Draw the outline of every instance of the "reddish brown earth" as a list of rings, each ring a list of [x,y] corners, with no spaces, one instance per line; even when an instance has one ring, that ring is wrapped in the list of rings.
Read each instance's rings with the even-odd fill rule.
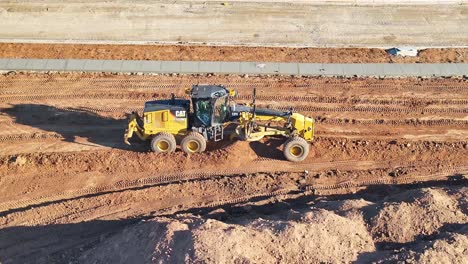
[[[462,227],[468,220],[468,216],[459,208],[459,197],[468,195],[466,188],[427,188],[403,191],[396,194],[392,194],[383,199],[325,199],[304,204],[276,206],[269,204],[258,206],[237,216],[230,214],[221,208],[207,217],[180,215],[174,218],[166,218],[160,217],[138,223],[124,229],[115,235],[86,251],[79,257],[79,261],[94,263],[137,262],[142,263],[159,262],[248,263],[273,263],[277,261],[291,263],[315,263],[324,262],[331,263],[356,261],[361,263],[382,262],[439,263],[462,263],[468,256],[466,249],[468,242],[466,226]],[[395,250],[400,243],[405,246],[399,251]],[[413,234],[420,236],[417,240]],[[272,209],[278,213],[272,214]]]
[[[0,43],[0,58],[47,58],[51,59],[60,58],[89,59],[141,60],[153,60],[234,61],[291,62],[328,63],[449,63],[468,63],[468,48],[431,48],[420,51],[417,57],[409,57],[391,56],[386,53],[384,49],[372,48],[298,48],[276,47],[259,47],[188,45],[121,45],[99,44],[39,44],[17,43]]]
[[[259,262],[278,259],[288,262],[389,262],[409,259],[415,262],[428,262],[432,259],[454,263],[465,258],[467,210],[466,176],[468,169],[468,82],[463,79],[397,79],[321,78],[250,76],[128,75],[52,73],[46,74],[10,73],[0,77],[0,262],[74,262],[78,263],[147,262]],[[309,157],[302,163],[291,163],[283,160],[281,149],[283,140],[273,138],[255,143],[236,141],[209,145],[207,153],[188,156],[179,150],[171,155],[159,155],[149,152],[146,144],[134,140],[131,147],[122,143],[127,113],[141,109],[144,101],[169,97],[172,92],[183,97],[185,88],[198,83],[223,84],[238,91],[237,103],[249,102],[253,86],[257,88],[259,106],[280,109],[293,109],[316,118],[316,135]]]

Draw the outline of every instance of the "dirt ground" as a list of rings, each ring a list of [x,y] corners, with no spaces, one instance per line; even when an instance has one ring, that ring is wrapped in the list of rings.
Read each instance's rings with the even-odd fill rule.
[[[181,43],[219,45],[277,46],[300,47],[389,47],[409,46],[414,47],[467,47],[468,28],[461,25],[468,25],[468,5],[448,4],[384,5],[354,5],[312,4],[317,1],[286,1],[282,3],[271,1],[264,2],[180,1],[159,0],[155,1],[123,0],[114,1],[102,0],[69,0],[65,1],[51,0],[21,0],[2,0],[0,4],[0,41],[5,42],[101,43],[128,44]]]
[[[468,81],[455,78],[433,79],[308,78],[286,76],[126,75],[67,73],[8,73],[0,76],[0,259],[4,263],[55,263],[164,262],[249,263],[279,259],[285,262],[392,262],[408,259],[414,262],[455,262],[466,258],[467,184],[468,162]],[[209,145],[206,153],[188,156],[179,150],[170,155],[159,155],[149,152],[147,144],[133,140],[131,147],[122,143],[127,113],[141,111],[144,101],[169,97],[171,93],[184,97],[184,88],[198,83],[223,84],[238,91],[237,103],[250,102],[253,87],[257,87],[257,101],[260,107],[286,110],[292,108],[316,119],[316,135],[308,159],[295,165],[282,158],[282,140],[273,138],[258,142],[225,141]]]
[[[468,49],[460,48],[432,48],[421,50],[417,57],[392,56],[386,53],[385,49],[371,48],[309,48],[275,47],[261,47],[186,45],[141,45],[81,44],[42,44],[20,43],[0,43],[0,58],[11,58],[72,59],[144,60],[171,60],[194,61],[245,61],[278,62],[331,63],[464,63],[468,62]]]
[[[468,256],[466,250],[468,246],[467,227],[468,216],[462,210],[460,197],[466,197],[467,187],[443,188],[438,187],[407,190],[400,190],[395,194],[372,200],[349,198],[324,199],[313,202],[309,201],[298,204],[284,203],[280,209],[270,204],[255,206],[235,216],[222,208],[205,216],[179,215],[172,218],[160,217],[139,222],[126,228],[82,253],[77,260],[84,263],[119,263],[126,262],[151,263],[180,263],[184,262],[197,263],[346,263],[354,262],[363,263],[375,262],[380,263],[408,261],[406,263],[462,263]],[[280,213],[271,213],[275,209]]]

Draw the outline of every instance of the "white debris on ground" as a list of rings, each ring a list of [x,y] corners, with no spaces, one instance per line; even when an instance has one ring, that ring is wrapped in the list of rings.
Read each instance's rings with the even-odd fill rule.
[[[418,56],[419,50],[415,48],[405,47],[395,47],[386,50],[387,53],[394,56],[402,56],[404,57],[409,56],[414,57]]]

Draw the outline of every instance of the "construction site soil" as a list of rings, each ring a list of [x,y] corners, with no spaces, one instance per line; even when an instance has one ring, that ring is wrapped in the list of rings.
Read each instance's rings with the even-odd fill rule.
[[[459,78],[427,79],[415,78],[395,79],[212,75],[139,75],[75,73],[31,73],[11,72],[0,77],[0,263],[268,263],[367,262],[462,263],[467,257],[468,188],[466,176],[468,172],[468,80]],[[238,90],[237,103],[251,102],[252,88],[257,88],[258,107],[287,110],[291,108],[316,119],[316,134],[308,159],[299,163],[287,162],[282,155],[282,138],[269,138],[259,142],[226,141],[210,144],[204,154],[188,155],[179,150],[172,154],[160,155],[148,151],[148,145],[135,139],[129,147],[122,142],[127,116],[131,111],[141,111],[144,101],[171,97],[171,93],[185,98],[184,89],[194,84],[222,84]]]
[[[468,48],[429,48],[420,51],[416,57],[390,56],[384,49],[372,48],[319,48],[269,47],[229,46],[183,45],[122,45],[100,44],[44,44],[22,43],[0,43],[0,58],[22,58],[63,59],[67,58],[80,59],[131,60],[216,61],[241,61],[274,62],[335,63],[468,63]]]

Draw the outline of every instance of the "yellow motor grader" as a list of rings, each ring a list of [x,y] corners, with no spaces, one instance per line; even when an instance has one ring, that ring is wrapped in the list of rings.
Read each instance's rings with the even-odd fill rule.
[[[144,108],[142,116],[135,112],[131,114],[127,129],[124,136],[125,143],[130,144],[128,140],[135,134],[143,141],[150,141],[151,148],[154,152],[161,153],[173,152],[177,149],[176,137],[180,139],[180,148],[187,153],[199,153],[205,151],[207,141],[219,141],[224,139],[226,126],[233,123],[237,125],[231,135],[245,141],[258,141],[267,136],[274,136],[286,138],[283,148],[284,155],[287,160],[295,162],[304,160],[309,152],[309,143],[314,137],[314,119],[291,111],[280,111],[269,109],[260,109],[256,107],[256,93],[254,88],[253,103],[248,105],[235,104],[231,103],[231,98],[235,96],[237,92],[218,85],[195,85],[185,91],[190,95],[190,100],[175,98],[173,94],[172,99],[150,101],[146,102]]]

